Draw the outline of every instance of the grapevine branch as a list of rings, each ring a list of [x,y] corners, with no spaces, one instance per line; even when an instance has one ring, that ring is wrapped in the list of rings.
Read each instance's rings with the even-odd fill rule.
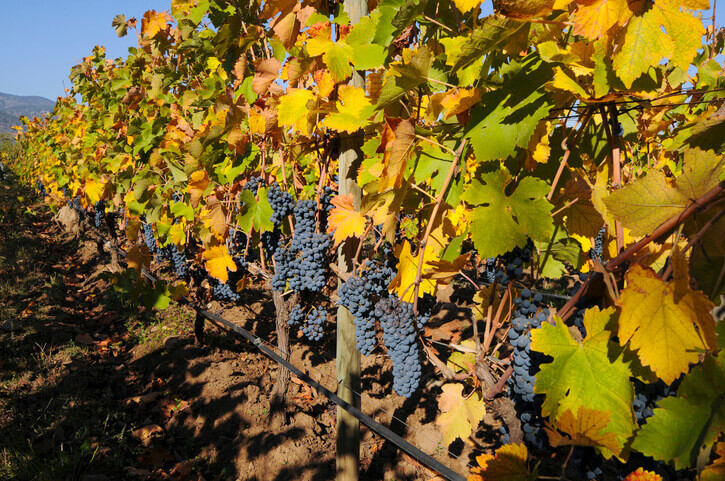
[[[457,170],[458,163],[467,144],[468,139],[464,139],[454,157],[443,185],[438,195],[423,237],[420,243],[419,252],[419,256],[416,275],[414,283],[414,293],[413,312],[417,315],[418,300],[420,284],[422,280],[422,272],[425,252],[428,240],[432,230],[436,218],[446,192]]]
[[[678,225],[707,205],[725,191],[725,181],[722,181],[704,195],[697,199],[687,208],[679,214],[674,216],[663,223],[650,234],[628,248],[616,257],[607,263],[605,270],[609,272],[613,272],[642,248]],[[589,277],[559,312],[559,316],[564,322],[572,314],[577,303],[585,294],[593,282],[601,277],[601,273],[595,272]]]
[[[719,220],[725,215],[725,207],[712,218],[694,235],[692,237],[687,244],[681,251],[682,254],[686,253],[695,243],[699,241],[710,228]],[[669,262],[662,276],[662,280],[667,280],[673,271],[673,263]]]
[[[579,130],[575,131],[570,143],[568,135],[562,142],[562,146],[565,150],[565,152],[561,162],[553,180],[551,189],[546,199],[550,202],[556,192],[556,188],[562,174],[567,164],[571,151],[570,145],[575,143],[581,133],[584,129],[592,113],[592,109],[587,109],[583,114],[581,121],[582,122]]]

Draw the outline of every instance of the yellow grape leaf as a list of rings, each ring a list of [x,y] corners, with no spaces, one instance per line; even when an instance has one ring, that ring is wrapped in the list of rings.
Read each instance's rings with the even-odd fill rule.
[[[459,89],[456,89],[445,94],[440,103],[441,106],[448,111],[445,118],[449,118],[453,116],[464,112],[468,110],[480,101],[480,91],[475,88],[463,88]]]
[[[96,181],[92,179],[88,179],[85,184],[85,193],[89,200],[89,204],[93,204],[99,201],[105,188],[106,184]]]
[[[266,120],[264,116],[259,112],[255,109],[250,109],[249,114],[248,120],[249,126],[249,130],[250,134],[255,134],[264,135],[266,130]]]
[[[725,442],[720,442],[715,445],[714,450],[718,457],[700,473],[696,481],[722,481],[725,477]]]
[[[203,194],[210,182],[206,171],[196,171],[191,174],[186,191],[190,193],[190,200],[193,207],[197,207],[201,198],[202,198]]]
[[[321,97],[329,97],[333,90],[335,86],[335,82],[331,75],[329,71],[325,69],[320,69],[313,72],[313,77],[317,86],[318,90],[318,95]]]
[[[630,18],[626,27],[619,32],[617,40],[621,47],[613,58],[613,65],[618,76],[627,88],[631,87],[634,81],[650,68],[660,65],[663,58],[670,59],[673,65],[686,71],[696,55],[701,43],[701,38],[705,31],[702,21],[690,13],[680,11],[682,4],[676,0],[660,0],[651,4],[647,4],[647,10]]]
[[[396,276],[390,284],[390,291],[398,295],[400,299],[412,303],[415,295],[415,289],[414,284],[417,273],[419,256],[413,256],[411,252],[411,247],[409,242],[406,240],[396,247],[396,256],[398,260],[397,268],[398,272]],[[436,281],[422,278],[418,294],[420,298],[426,293],[432,294],[435,293]],[[422,273],[425,273],[432,266],[431,261],[438,260],[436,253],[433,249],[426,249],[424,256]]]
[[[139,216],[135,216],[130,214],[126,208],[126,221],[125,232],[128,239],[132,244],[136,243],[138,239],[139,232],[141,228],[141,221]]]
[[[624,25],[633,14],[628,4],[627,0],[597,0],[593,2],[584,2],[580,0],[577,1],[578,7],[573,17],[574,25],[573,33],[577,35],[581,35],[590,40],[596,40],[599,38],[607,36],[609,30],[616,25]]]
[[[459,9],[460,13],[464,14],[471,10],[482,3],[478,0],[454,0],[455,5]]]
[[[623,481],[661,481],[664,479],[659,475],[651,471],[647,471],[640,467],[635,471],[626,476]]]
[[[384,152],[383,161],[383,173],[379,181],[379,191],[381,192],[393,188],[400,188],[402,184],[407,164],[408,159],[412,150],[415,139],[415,130],[411,121],[407,119],[395,119],[389,118],[387,120],[378,151]]]
[[[210,246],[203,252],[202,256],[205,261],[205,267],[209,274],[223,283],[226,283],[228,279],[228,270],[235,272],[237,269],[236,265],[228,251],[225,245]]]
[[[554,5],[554,0],[499,0],[497,4],[499,12],[506,17],[520,19],[529,19],[543,16],[551,12]]]
[[[554,77],[551,83],[551,86],[556,89],[563,90],[571,93],[581,98],[586,98],[590,97],[577,80],[571,77],[559,67],[554,67]]]
[[[545,427],[551,445],[555,447],[572,445],[581,446],[603,447],[612,452],[620,452],[622,447],[613,432],[601,433],[609,424],[610,416],[608,412],[590,409],[580,406],[576,418],[571,410],[566,410],[556,424],[555,429]],[[563,436],[559,431],[566,433]]]
[[[675,179],[671,179],[663,171],[652,169],[644,176],[611,193],[604,201],[609,212],[626,227],[631,229],[633,236],[643,236],[651,233],[654,229],[667,220],[679,214],[691,205],[692,201],[702,196],[718,184],[720,175],[725,168],[725,158],[711,151],[702,151],[698,149],[685,149],[684,160],[681,174]]]
[[[484,417],[486,411],[480,392],[475,390],[468,398],[463,396],[463,384],[445,384],[442,388],[443,392],[439,399],[439,407],[442,413],[436,420],[436,424],[440,426],[442,430],[444,444],[448,446],[458,438],[466,440]]]
[[[172,225],[169,230],[168,236],[172,243],[177,246],[183,246],[186,242],[186,236],[185,227],[186,221],[182,218],[180,221]]]
[[[716,349],[714,322],[711,312],[715,305],[701,292],[692,290],[689,286],[686,264],[675,251],[673,256],[680,272],[672,282],[662,282],[654,270],[636,265],[632,266],[625,276],[627,286],[616,302],[620,309],[618,336],[621,345],[628,343],[633,350],[637,350],[638,357],[644,366],[648,366],[664,381],[670,385],[680,374],[689,370],[689,364],[698,362],[698,350]]]
[[[476,460],[479,466],[472,468],[468,481],[535,481],[538,477],[536,470],[532,473],[527,469],[528,451],[524,443],[520,444],[509,444],[502,446],[496,450],[495,455],[485,454],[477,457]]]
[[[215,196],[209,196],[206,202],[207,204],[204,210],[206,215],[204,217],[209,221],[209,225],[214,232],[223,238],[228,236],[229,231],[227,221],[227,214],[221,202]]]
[[[459,372],[463,371],[468,372],[472,372],[475,366],[476,360],[476,355],[472,352],[462,352],[455,349],[451,354],[445,364],[455,372]],[[461,342],[461,346],[467,347],[475,350],[475,341],[471,339],[468,339]]]
[[[334,246],[336,246],[349,237],[359,237],[363,235],[366,225],[366,219],[362,213],[354,209],[352,192],[345,197],[337,195],[332,198],[331,202],[335,207],[328,216],[328,233],[333,233]]]
[[[154,10],[148,10],[143,16],[141,26],[141,33],[149,38],[155,37],[158,33],[167,31],[168,23],[172,21],[172,19],[168,12],[157,12]]]
[[[280,98],[278,110],[278,118],[280,123],[286,127],[292,127],[295,132],[299,132],[306,137],[309,134],[308,109],[307,105],[315,96],[312,91],[304,89],[289,89],[288,93]]]
[[[228,146],[231,151],[239,155],[243,155],[245,151],[248,144],[248,138],[245,132],[238,126],[232,129],[228,134],[227,139]]]
[[[343,132],[352,133],[370,124],[369,118],[375,114],[375,108],[366,97],[364,89],[347,85],[339,86],[338,95],[339,100],[336,104],[337,112],[332,113],[327,116],[324,121],[324,125],[329,128],[338,132]]]

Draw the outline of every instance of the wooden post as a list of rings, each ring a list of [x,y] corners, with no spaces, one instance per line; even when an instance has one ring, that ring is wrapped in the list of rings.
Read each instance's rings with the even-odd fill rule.
[[[360,354],[356,346],[355,327],[352,316],[346,308],[339,306],[337,313],[337,340],[336,353],[337,361],[336,368],[338,385],[336,394],[356,408],[361,409],[361,401],[358,394],[361,390],[360,373]],[[360,422],[346,411],[338,407],[337,412],[336,465],[337,481],[357,481],[359,477]],[[356,181],[356,171],[362,156],[360,149],[363,143],[363,131],[356,133],[341,140],[339,162],[339,194],[344,197],[352,192],[355,210],[359,210],[361,201],[361,190]],[[347,241],[338,247],[338,266],[341,273],[348,274],[353,270],[353,260],[356,250],[356,243]],[[367,15],[367,0],[345,0],[344,7],[352,23],[356,25],[360,18]],[[365,83],[362,72],[353,71],[349,85],[364,88]]]

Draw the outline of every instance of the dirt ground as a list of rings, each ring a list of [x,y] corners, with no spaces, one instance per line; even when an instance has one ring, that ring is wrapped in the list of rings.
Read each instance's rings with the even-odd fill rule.
[[[0,184],[0,480],[80,480],[85,481],[157,479],[184,480],[330,480],[335,478],[335,405],[295,377],[290,382],[284,424],[273,429],[270,416],[270,398],[278,367],[249,344],[207,324],[204,345],[196,344],[193,332],[195,314],[190,308],[176,304],[163,311],[148,311],[102,280],[110,258],[91,233],[70,239],[32,193],[7,182]],[[481,431],[475,441],[455,443],[447,454],[435,422],[440,386],[430,364],[424,367],[424,384],[413,398],[406,400],[392,392],[391,363],[379,348],[362,362],[362,411],[465,476],[476,455],[491,446],[498,421],[486,418],[491,432]],[[436,475],[386,441],[363,427],[361,446],[361,480],[434,480]],[[329,389],[335,391],[335,326],[329,323],[323,343],[314,345],[292,333],[291,362]],[[247,291],[242,304],[229,309],[214,303],[210,308],[275,344],[274,305],[265,290]]]

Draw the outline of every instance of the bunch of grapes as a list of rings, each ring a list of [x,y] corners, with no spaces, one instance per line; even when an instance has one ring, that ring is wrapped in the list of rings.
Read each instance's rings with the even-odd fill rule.
[[[86,218],[85,211],[81,205],[79,196],[75,196],[69,203],[69,206],[78,213],[80,219],[83,220]]]
[[[516,307],[508,334],[508,338],[513,349],[512,361],[514,370],[508,381],[512,392],[511,397],[515,404],[522,424],[525,441],[538,449],[542,449],[545,442],[544,431],[540,428],[544,425],[540,415],[540,408],[533,390],[536,379],[535,375],[538,371],[541,360],[535,357],[536,353],[532,353],[530,331],[540,327],[542,323],[546,322],[549,315],[548,308],[540,309],[542,301],[542,294],[533,294],[529,289],[523,289],[518,297],[513,300]]]
[[[274,182],[271,186],[267,194],[268,200],[273,211],[270,221],[277,226],[281,224],[283,219],[292,213],[295,207],[295,202],[291,195],[287,192],[282,190],[278,182]]]
[[[274,253],[280,246],[281,234],[280,229],[276,228],[272,231],[266,231],[261,233],[261,242],[263,250],[269,255],[274,255]]]
[[[253,176],[244,184],[243,189],[250,191],[256,196],[260,187],[265,185],[264,180],[259,176]]]
[[[325,279],[327,252],[329,245],[329,237],[325,234],[315,233],[315,212],[317,204],[314,200],[300,200],[294,208],[295,229],[289,248],[279,244],[274,252],[275,274],[272,280],[272,289],[280,291],[284,290],[288,281],[290,289],[297,291],[319,292],[325,286]]]
[[[381,297],[387,292],[387,288],[395,274],[392,268],[383,265],[379,262],[374,260],[366,260],[359,276],[352,276],[346,281],[341,284],[338,290],[338,304],[346,308],[352,314],[355,327],[355,332],[358,350],[364,355],[369,355],[376,345],[375,314],[374,299]]]
[[[529,239],[526,246],[522,248],[516,247],[511,251],[501,256],[486,259],[485,270],[486,278],[489,283],[497,282],[503,286],[507,285],[509,281],[518,279],[523,276],[523,265],[531,261],[534,247],[533,242]],[[502,268],[498,266],[499,262]]]
[[[332,198],[336,193],[332,188],[328,186],[324,186],[320,199],[320,223],[321,229],[324,233],[327,229],[327,222],[328,216],[330,212],[334,207],[332,203]]]
[[[173,201],[176,202],[181,202],[183,201],[183,197],[178,193],[177,192],[173,192],[171,196]]]
[[[295,229],[290,248],[295,255],[288,279],[290,287],[293,291],[301,292],[305,290],[312,292],[318,292],[325,286],[325,279],[327,252],[329,245],[329,237],[325,234],[315,233],[315,214],[317,203],[313,200],[300,200],[294,208]]]
[[[142,229],[145,243],[150,253],[153,254],[160,252],[156,239],[154,235],[153,228],[150,223],[142,222]]]
[[[240,297],[232,288],[229,283],[222,283],[215,279],[210,277],[212,284],[212,294],[213,298],[219,301],[226,302],[231,302],[233,303],[238,301]]]
[[[320,341],[323,337],[323,326],[327,318],[327,311],[323,308],[319,308],[313,307],[310,312],[305,315],[304,309],[300,305],[296,305],[290,310],[288,324],[292,327],[299,327],[304,335],[311,341]]]
[[[180,249],[176,246],[172,245],[170,248],[171,253],[170,257],[176,274],[179,278],[183,279],[187,279],[189,275],[189,269],[186,258],[185,251]]]
[[[105,211],[105,206],[103,201],[99,201],[94,204],[94,224],[96,228],[101,228],[103,224],[104,217]]]
[[[6,176],[6,168],[3,162],[0,162],[0,180],[5,180]]]
[[[646,424],[648,418],[653,415],[653,410],[658,407],[658,403],[663,399],[667,397],[676,395],[677,387],[677,383],[669,386],[659,379],[656,383],[646,384],[634,378],[635,398],[632,404],[635,414],[637,422],[641,425]]]
[[[603,252],[604,238],[606,234],[606,227],[602,227],[598,233],[597,237],[595,239],[594,244],[592,248],[589,253],[589,257],[593,260],[601,262],[603,256]]]
[[[420,328],[425,323],[425,319],[414,315],[412,304],[402,301],[396,296],[390,296],[379,300],[375,307],[375,316],[380,319],[380,324],[383,331],[383,341],[393,362],[393,387],[396,393],[404,397],[410,397],[417,388],[421,379],[422,369],[417,341],[416,328]]]

